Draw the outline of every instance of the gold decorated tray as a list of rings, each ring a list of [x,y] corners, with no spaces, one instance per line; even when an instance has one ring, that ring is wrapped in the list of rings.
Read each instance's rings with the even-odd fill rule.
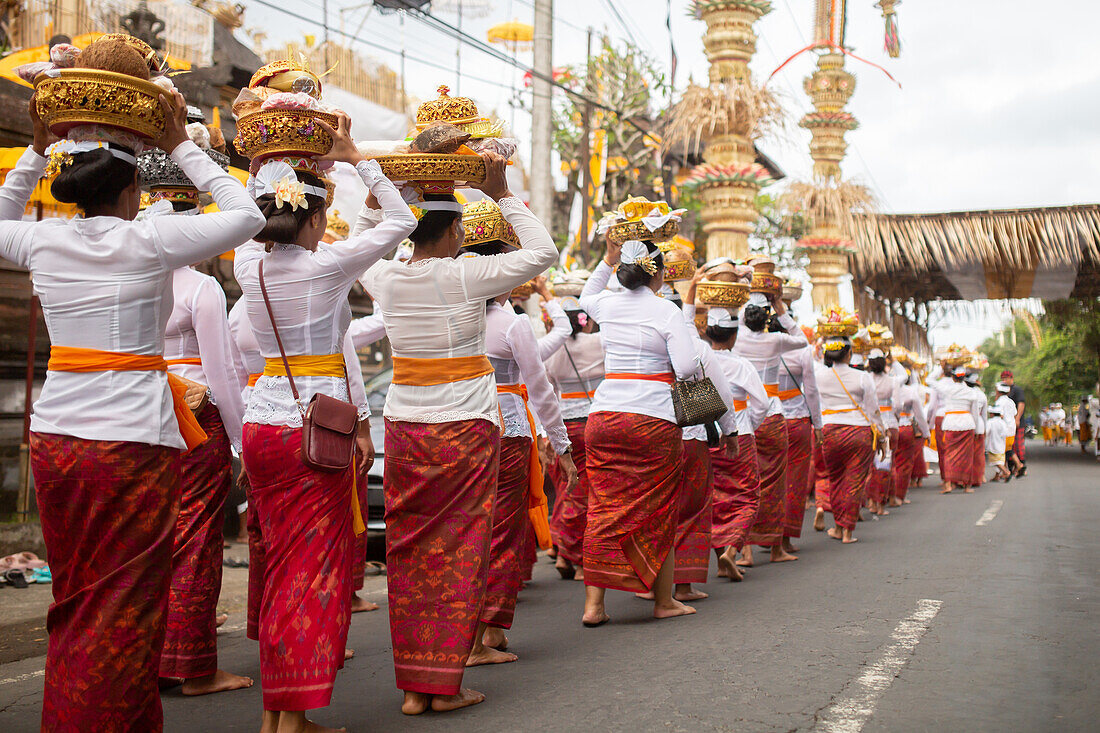
[[[688,280],[692,278],[695,272],[695,267],[694,262],[690,259],[667,261],[667,255],[664,277],[665,282],[674,282]]]
[[[374,157],[385,175],[392,180],[403,181],[455,181],[476,184],[482,183],[486,177],[485,161],[478,155],[416,153],[376,156]]]
[[[243,116],[237,121],[234,145],[241,154],[249,158],[280,154],[317,156],[327,154],[333,145],[332,136],[315,121],[319,119],[335,128],[338,123],[335,115],[311,110],[295,110],[271,109],[251,113]]]
[[[856,334],[859,329],[859,322],[819,322],[817,325],[817,332],[819,336],[823,338],[850,337]]]
[[[162,88],[150,82],[120,73],[89,69],[62,69],[55,75],[40,74],[35,83],[35,98],[39,115],[54,134],[64,136],[74,125],[97,124],[120,128],[150,140],[159,138],[164,133],[165,117],[159,99],[163,92]]]
[[[606,236],[607,240],[617,244],[621,244],[631,240],[661,242],[672,239],[679,231],[680,223],[671,219],[666,224],[651,232],[641,221],[627,222],[622,222],[612,225],[607,229]]]
[[[803,289],[801,285],[787,285],[785,284],[782,289],[782,294],[781,296],[784,301],[796,301],[800,299],[803,293]]]
[[[533,281],[528,281],[518,286],[511,291],[510,296],[511,297],[523,299],[529,298],[534,292],[534,285]]]
[[[958,354],[946,356],[940,359],[941,363],[951,368],[955,368],[968,365],[974,356],[972,354]]]
[[[697,298],[703,305],[730,308],[740,308],[748,301],[750,294],[750,287],[744,283],[733,283],[704,280],[697,285]]]
[[[753,274],[751,288],[752,292],[760,292],[775,295],[780,295],[784,286],[784,278],[773,274],[758,271]]]

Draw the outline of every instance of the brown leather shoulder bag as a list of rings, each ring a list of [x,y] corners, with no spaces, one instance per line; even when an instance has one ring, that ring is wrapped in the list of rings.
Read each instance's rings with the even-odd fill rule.
[[[300,459],[309,468],[324,472],[337,472],[346,470],[351,466],[354,454],[358,420],[358,409],[351,401],[350,389],[345,364],[345,385],[348,392],[348,402],[322,394],[314,394],[307,407],[303,408],[279,333],[265,284],[262,261],[259,266],[259,284],[295,402],[302,415],[302,429]]]

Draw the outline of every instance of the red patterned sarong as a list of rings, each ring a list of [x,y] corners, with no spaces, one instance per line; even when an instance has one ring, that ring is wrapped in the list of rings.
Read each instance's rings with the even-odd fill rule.
[[[648,592],[674,544],[683,452],[682,430],[671,422],[639,414],[604,411],[590,414],[586,430],[587,466],[590,490],[583,559],[586,585],[633,592]]]
[[[760,490],[759,472],[754,434],[738,434],[739,454],[730,460],[721,446],[710,450],[713,479],[713,491],[711,545],[713,549],[722,549],[731,546],[740,551],[755,520],[759,504]]]
[[[242,468],[243,484],[249,501],[246,516],[249,556],[246,625],[246,638],[259,641],[260,615],[263,598],[263,592],[266,582],[265,576],[266,560],[262,538],[262,532],[251,496],[251,490],[246,471]]]
[[[351,575],[353,535],[351,523],[352,472],[324,473],[307,468],[300,460],[301,428],[245,423],[243,433],[243,460],[251,485],[250,506],[254,504],[265,556],[264,582],[259,621],[260,661],[264,710],[299,711],[328,706],[337,670],[342,667],[350,617]]]
[[[530,569],[528,550],[535,548],[527,535],[532,529],[528,511],[531,439],[522,437],[503,437],[501,441],[499,471],[492,514],[492,530],[486,590],[480,620],[489,625],[502,628],[511,628],[517,599],[524,571]]]
[[[973,430],[944,430],[944,448],[941,454],[941,459],[945,480],[955,485],[969,485],[972,476],[973,464]]]
[[[550,472],[556,491],[554,510],[550,521],[553,540],[561,556],[575,564],[580,564],[583,559],[583,543],[587,517],[589,482],[586,469],[586,454],[584,436],[587,420],[567,420],[565,423],[572,446],[572,457],[578,472],[578,482],[572,492],[566,493],[563,488],[566,482],[556,462],[551,463]]]
[[[179,503],[179,451],[168,447],[121,441],[93,441],[46,433],[31,433],[30,448],[42,529],[53,579],[53,601],[47,613],[48,642],[41,730],[56,731],[161,731],[162,713],[158,684],[159,659],[163,647],[175,527]]]
[[[927,436],[923,439],[916,441],[915,452],[915,457],[911,477],[911,481],[921,481],[927,476],[928,468],[925,451],[928,442]]]
[[[872,431],[869,426],[856,426],[828,424],[823,427],[823,459],[829,474],[830,486],[829,493],[832,513],[837,526],[843,529],[853,530],[858,517],[861,494],[871,468],[874,449]]]
[[[914,472],[914,466],[919,452],[923,452],[923,442],[915,439],[913,427],[909,425],[899,427],[897,445],[894,452],[893,477],[893,496],[899,500],[904,501]]]
[[[830,500],[830,480],[828,468],[825,464],[821,442],[815,442],[813,449],[814,488],[815,500],[815,508],[827,512],[833,512]]]
[[[945,440],[946,440],[942,426],[944,415],[939,415],[934,418],[934,425],[936,448],[939,472],[942,481],[946,481],[945,462]]]
[[[872,465],[865,488],[865,493],[867,498],[876,503],[880,504],[885,501],[892,479],[892,475],[890,471],[876,468]]]
[[[365,531],[355,536],[353,547],[352,580],[352,591],[359,591],[364,587],[365,579],[367,544],[367,534]],[[369,473],[365,469],[358,473],[356,485],[357,495],[362,514],[365,521],[368,509],[368,489]]]
[[[799,538],[801,534],[807,499],[809,494],[812,469],[813,424],[809,417],[789,419],[785,421],[788,438],[787,475],[785,505],[784,537]]]
[[[498,428],[487,420],[476,419],[433,424],[386,421],[384,488],[386,508],[387,574],[391,633],[397,688],[426,694],[453,695],[459,692],[466,661],[472,646],[485,594],[489,562],[493,504],[497,485],[501,442]]]
[[[708,444],[702,440],[683,440],[684,450],[678,508],[678,520],[676,529],[674,582],[678,584],[695,583],[705,583],[708,576],[711,544],[712,500],[713,491],[712,474]]]
[[[230,443],[216,406],[208,402],[197,418],[208,439],[181,458],[181,479],[182,495],[176,528],[165,642],[160,664],[160,676],[187,679],[212,674],[217,670],[216,608],[221,588],[224,508],[231,484],[231,460]]]
[[[985,434],[973,434],[972,455],[972,471],[970,483],[972,487],[979,487],[984,483],[986,466],[984,445],[985,447]]]
[[[783,535],[785,519],[786,498],[786,468],[788,444],[787,439],[786,422],[781,415],[773,415],[765,419],[756,432],[756,447],[761,486],[759,506],[754,524],[747,539],[747,544],[769,547],[779,544]]]

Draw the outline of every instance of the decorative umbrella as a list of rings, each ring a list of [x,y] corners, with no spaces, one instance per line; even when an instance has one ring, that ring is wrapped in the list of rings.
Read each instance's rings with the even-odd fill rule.
[[[487,40],[492,43],[498,43],[510,48],[514,52],[529,49],[533,40],[534,32],[533,26],[514,19],[510,21],[498,24],[490,28],[487,33]]]

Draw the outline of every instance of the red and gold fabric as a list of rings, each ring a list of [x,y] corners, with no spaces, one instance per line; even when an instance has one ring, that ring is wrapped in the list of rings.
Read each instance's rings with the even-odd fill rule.
[[[216,608],[221,587],[224,509],[231,485],[231,455],[230,442],[216,406],[208,402],[197,416],[200,426],[208,437],[206,441],[182,457],[181,464],[181,501],[176,527],[165,641],[160,663],[160,677],[187,679],[212,674],[217,670]]]
[[[917,459],[918,451],[923,451],[923,441],[916,440],[912,425],[906,425],[899,428],[897,444],[894,452],[892,478],[893,483],[891,495],[899,500],[904,501],[914,472],[914,465]]]
[[[946,429],[943,433],[943,449],[941,455],[941,468],[943,472],[945,481],[958,485],[966,486],[970,484],[973,474],[973,442],[974,430],[955,431]]]
[[[984,483],[986,466],[985,449],[985,435],[973,434],[972,455],[972,470],[970,484],[974,487],[979,487]]]
[[[555,499],[554,510],[550,521],[552,538],[560,555],[571,562],[578,564],[583,561],[583,545],[587,516],[589,482],[586,467],[586,455],[584,435],[587,420],[566,420],[565,424],[572,447],[572,457],[578,472],[578,481],[573,490],[568,492],[564,490],[565,478],[556,462],[550,465],[550,475],[555,487]]]
[[[548,501],[544,488],[544,475],[537,444],[534,440],[530,440],[528,450],[528,516],[534,530],[538,547],[547,550],[551,544]],[[529,406],[529,397],[526,385],[521,384],[509,385],[497,384],[497,392],[514,394],[520,396],[523,402],[532,439],[537,435],[535,420]]]
[[[821,442],[815,442],[813,449],[813,484],[815,499],[815,508],[825,512],[832,512],[830,497],[830,483],[829,472],[824,460]]]
[[[693,583],[705,583],[708,575],[711,547],[712,508],[713,484],[709,450],[705,440],[685,440],[681,475],[675,545],[675,561],[674,582],[678,584]]]
[[[587,469],[590,485],[589,501],[583,560],[586,585],[631,592],[644,592],[650,589],[661,566],[674,546],[683,449],[680,428],[671,422],[639,414],[603,411],[590,414],[586,428]]]
[[[829,503],[836,525],[843,529],[853,530],[858,517],[861,496],[871,468],[874,449],[872,429],[868,426],[854,426],[829,424],[824,426],[822,440],[822,456],[829,478]]]
[[[779,544],[783,537],[786,509],[786,470],[788,445],[786,423],[782,415],[771,415],[756,430],[756,448],[761,485],[759,506],[754,524],[747,539],[747,544],[769,547]]]
[[[918,440],[914,449],[915,457],[911,475],[911,482],[924,479],[927,475],[928,471],[927,461],[925,457],[924,449],[929,439]]]
[[[521,588],[524,566],[531,567],[527,562],[529,521],[528,508],[531,439],[523,437],[503,437],[501,441],[499,470],[492,516],[492,530],[486,592],[480,620],[488,625],[507,629],[512,625],[518,594]]]
[[[384,488],[386,509],[386,546],[390,625],[397,687],[402,690],[437,695],[457,695],[479,620],[486,589],[492,529],[492,515],[498,477],[501,444],[499,429],[487,420],[476,419],[432,424],[386,421]]]
[[[308,710],[328,706],[337,671],[342,667],[350,617],[351,577],[353,535],[351,505],[353,477],[351,471],[328,473],[309,469],[299,458],[302,431],[298,427],[244,424],[242,460],[250,480],[250,505],[254,505],[264,550],[264,580],[258,631],[264,709],[284,711]]]
[[[941,480],[946,481],[945,462],[945,438],[942,426],[944,416],[941,415],[934,418],[934,428],[933,441],[935,444],[933,447],[937,454],[938,466]]]
[[[711,548],[722,549],[732,546],[738,551],[742,548],[755,521],[760,495],[759,468],[757,459],[754,434],[738,434],[739,453],[730,459],[722,447],[711,448],[710,453],[713,477]]]
[[[806,502],[810,491],[812,468],[812,450],[814,438],[813,424],[809,417],[786,419],[788,443],[784,530],[784,537],[799,538],[801,534]]]
[[[41,730],[162,730],[163,722],[157,673],[164,639],[174,537],[179,503],[179,451],[169,447],[119,441],[95,441],[44,433],[30,433],[30,453],[42,530],[52,574],[53,601],[47,613],[48,638]]]

